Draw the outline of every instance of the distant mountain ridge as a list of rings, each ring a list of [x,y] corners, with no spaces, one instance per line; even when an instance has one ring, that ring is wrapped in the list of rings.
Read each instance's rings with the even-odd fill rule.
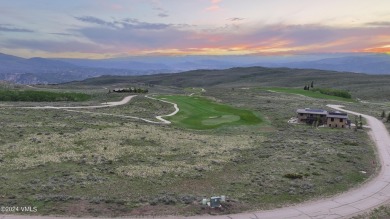
[[[27,59],[0,53],[0,80],[4,80],[22,84],[55,83],[60,83],[100,76],[105,74],[130,75],[136,75],[137,73],[130,70],[122,70],[94,68],[79,66],[70,63],[57,60],[41,58],[33,58]]]
[[[306,69],[313,69],[373,74],[390,74],[390,55],[384,54],[323,54],[284,56],[258,56],[252,55],[230,56],[139,56],[98,60],[86,59],[59,59],[33,58],[27,59],[0,53],[0,80],[6,80],[18,83],[28,84],[45,83],[60,83],[100,76],[103,75],[145,75],[165,73],[173,73],[201,69],[227,69],[235,67],[252,67],[256,66],[271,67],[282,67]]]
[[[300,62],[286,63],[282,65],[278,65],[281,67],[302,68],[308,68],[324,70],[330,70],[339,71],[360,73],[377,74],[390,74],[390,55],[384,55],[374,54],[376,55],[364,56],[352,56],[337,58],[331,58],[323,59],[316,61],[304,62]]]

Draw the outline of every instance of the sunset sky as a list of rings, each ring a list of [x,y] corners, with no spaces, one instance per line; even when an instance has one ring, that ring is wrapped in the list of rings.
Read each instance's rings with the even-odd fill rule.
[[[104,58],[137,55],[236,55],[247,54],[280,55],[318,53],[369,52],[390,53],[390,0],[384,0],[182,0],[68,0],[64,1],[44,0],[0,0],[0,52],[23,57],[62,57],[85,58]]]

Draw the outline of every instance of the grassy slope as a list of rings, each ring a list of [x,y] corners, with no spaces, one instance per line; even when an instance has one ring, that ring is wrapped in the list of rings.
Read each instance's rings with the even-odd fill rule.
[[[309,97],[321,99],[326,99],[333,100],[351,102],[355,102],[351,99],[350,99],[334,96],[322,94],[318,92],[314,92],[301,89],[297,88],[284,88],[278,87],[280,88],[260,88],[263,89],[268,90],[276,92],[280,92],[292,94],[296,94],[303,95]]]
[[[200,70],[192,71],[176,74],[166,74],[142,76],[108,76],[89,79],[82,82],[74,82],[73,85],[77,84],[82,85],[90,85],[94,84],[105,85],[112,83],[143,83],[168,86],[189,87],[249,87],[267,86],[268,87],[302,87],[313,80],[316,87],[324,87],[348,90],[355,97],[366,99],[389,100],[390,94],[390,75],[371,75],[352,73],[343,73],[331,71],[326,71],[310,69],[269,68],[257,67],[250,67],[248,68],[235,68],[223,70]]]
[[[207,99],[195,96],[190,97],[188,96],[160,96],[160,97],[172,102],[177,103],[180,109],[179,113],[169,119],[175,122],[179,125],[183,127],[195,129],[210,129],[219,127],[225,125],[253,125],[258,124],[262,122],[261,118],[257,117],[254,113],[248,110],[234,108],[226,105],[214,103]]]

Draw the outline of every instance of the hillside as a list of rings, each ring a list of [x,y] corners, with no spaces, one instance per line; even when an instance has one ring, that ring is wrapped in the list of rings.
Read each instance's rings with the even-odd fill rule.
[[[371,165],[375,157],[375,151],[366,132],[362,130],[317,128],[287,123],[295,114],[297,108],[325,108],[328,103],[339,104],[340,99],[311,97],[280,92],[271,92],[269,86],[298,86],[313,79],[316,87],[340,83],[345,89],[352,85],[344,82],[353,79],[354,83],[360,83],[362,93],[366,92],[383,97],[376,82],[366,82],[372,77],[361,74],[347,74],[313,70],[257,68],[253,67],[213,71],[193,71],[184,73],[136,77],[109,76],[58,85],[29,86],[5,84],[5,93],[12,94],[17,92],[21,98],[38,90],[40,95],[28,102],[14,102],[21,99],[14,98],[0,106],[4,130],[0,135],[1,161],[0,170],[4,177],[0,177],[1,189],[5,195],[0,197],[0,201],[8,206],[40,206],[35,215],[91,216],[112,217],[166,215],[192,215],[237,213],[257,209],[270,209],[336,194],[357,186],[375,174],[376,166]],[[107,92],[110,88],[131,86],[147,88],[155,100],[139,94],[126,104],[113,107],[103,107],[109,102],[119,102],[131,93]],[[39,99],[43,91],[62,95],[74,92],[87,94],[91,99],[80,102],[71,101],[57,102],[31,102]],[[200,204],[203,198],[224,194],[230,200],[224,211],[217,212]],[[367,104],[357,101],[343,102],[347,109],[359,108],[359,112],[369,112],[374,115],[388,109],[389,105]],[[177,114],[169,117],[164,116],[171,124],[154,124],[161,115],[171,115],[173,111]],[[198,84],[201,88],[186,88]],[[383,83],[389,79],[382,76]],[[79,209],[73,206],[86,206]],[[177,104],[178,110],[171,103]]]
[[[173,73],[196,70],[198,69],[219,70],[237,67],[254,67],[258,66],[269,67],[283,67],[309,69],[317,69],[344,72],[344,71],[357,73],[378,74],[390,74],[390,56],[385,54],[337,54],[278,56],[262,56],[258,55],[244,56],[236,55],[238,56],[140,56],[93,60],[91,59],[56,59],[34,58],[26,59],[0,53],[0,80],[6,80],[23,84],[52,83],[60,83],[100,76],[103,75],[145,75],[165,73]]]
[[[386,99],[390,98],[390,87],[388,86],[390,79],[390,75],[373,75],[328,71],[309,69],[270,68],[258,67],[249,67],[247,68],[234,68],[223,70],[197,70],[174,74],[163,74],[143,76],[104,76],[71,83],[76,85],[102,85],[106,86],[118,84],[135,83],[143,83],[157,85],[184,87],[237,87],[270,86],[293,87],[303,87],[312,81],[319,87],[328,87],[347,90],[351,92],[355,98],[368,99]],[[363,85],[366,89],[361,89]]]
[[[351,56],[336,58],[330,58],[313,61],[296,62],[281,64],[279,66],[289,67],[296,68],[307,68],[327,70],[342,71],[353,72],[357,73],[380,74],[390,74],[390,56],[385,54],[371,54],[373,55],[357,56]]]
[[[123,70],[113,69],[109,70],[105,69],[84,67],[79,66],[57,60],[46,59],[42,58],[34,58],[26,59],[0,53],[0,79],[22,84],[36,84],[40,83],[44,84],[49,83],[60,83],[89,78],[107,74],[123,75],[136,74],[136,73],[129,70]]]
[[[311,69],[328,70],[344,72],[344,71],[357,73],[378,74],[390,74],[390,56],[386,54],[347,53],[342,53],[338,54],[312,54],[302,55],[280,56],[245,55],[227,56],[172,56],[143,56],[125,57],[99,60],[79,59],[58,59],[64,62],[86,67],[104,68],[129,69],[141,71],[168,72],[173,72],[186,71],[200,69],[225,69],[235,67],[251,67],[255,66],[272,67],[279,67],[300,68]]]

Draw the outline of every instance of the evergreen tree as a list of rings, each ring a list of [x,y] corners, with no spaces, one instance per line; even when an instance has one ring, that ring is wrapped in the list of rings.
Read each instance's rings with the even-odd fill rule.
[[[381,116],[382,120],[383,119],[386,117],[386,114],[384,110],[383,109]]]
[[[389,113],[387,118],[387,122],[390,122],[390,113]]]
[[[314,81],[312,81],[311,84],[311,88],[314,88]]]
[[[307,86],[305,84],[304,90],[307,90]]]

